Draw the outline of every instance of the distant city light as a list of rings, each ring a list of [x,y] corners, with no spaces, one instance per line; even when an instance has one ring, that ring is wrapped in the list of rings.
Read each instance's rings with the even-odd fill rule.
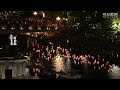
[[[65,20],[68,21],[68,19]]]
[[[30,33],[25,33],[28,35],[30,35]]]
[[[41,30],[40,26],[39,28],[38,26],[38,30]]]
[[[23,27],[20,27],[21,30],[23,30]]]
[[[67,43],[69,43],[69,40],[67,40]]]
[[[40,50],[36,50],[36,52],[40,52]]]
[[[65,18],[62,19],[65,20]]]
[[[38,13],[36,11],[32,14],[37,15]]]
[[[59,21],[62,19],[59,17],[57,17],[56,20]]]
[[[2,29],[6,29],[3,25]]]
[[[67,18],[63,18],[63,20],[68,21],[68,19]]]
[[[16,28],[12,27],[11,27],[12,30]]]
[[[32,26],[29,26],[29,30],[32,30],[33,29]]]
[[[45,17],[45,13],[43,11],[42,15],[43,13],[43,17]]]

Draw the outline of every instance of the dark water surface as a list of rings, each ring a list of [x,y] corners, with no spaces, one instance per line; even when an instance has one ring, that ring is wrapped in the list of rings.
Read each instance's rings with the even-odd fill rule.
[[[58,62],[57,61],[53,64],[55,64],[56,64],[56,67],[57,70],[63,70],[65,72],[71,72],[71,76],[81,75],[80,79],[120,79],[120,67],[116,65],[115,64],[111,70],[109,70],[103,67],[97,67],[96,65],[95,69],[93,65],[90,65],[86,62],[85,62],[81,64],[82,63],[77,64],[73,64],[75,63],[70,60],[68,60],[61,58],[60,60],[60,57]],[[61,65],[57,65],[56,63],[60,63],[59,64]],[[58,77],[62,79],[62,77],[60,76]]]

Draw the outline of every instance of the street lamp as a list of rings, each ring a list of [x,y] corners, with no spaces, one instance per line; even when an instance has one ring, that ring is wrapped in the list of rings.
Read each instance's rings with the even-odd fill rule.
[[[43,17],[45,17],[45,13],[43,11],[42,15],[43,13]]]
[[[62,19],[59,17],[57,17],[56,20],[59,21]]]
[[[63,18],[63,20],[68,21],[68,19],[67,18]]]
[[[37,15],[38,13],[36,11],[32,14]]]

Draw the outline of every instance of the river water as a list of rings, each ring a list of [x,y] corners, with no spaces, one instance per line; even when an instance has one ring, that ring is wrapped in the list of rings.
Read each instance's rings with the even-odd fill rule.
[[[80,79],[120,79],[120,67],[116,65],[113,65],[113,69],[112,67],[110,70],[100,67],[95,67],[91,65],[86,62],[81,63],[77,63],[77,64],[72,61],[72,60],[62,57],[58,57],[58,58],[55,59],[57,60],[54,60],[53,64],[55,68],[55,71],[58,72],[62,71],[63,72],[72,74],[70,75],[72,76],[77,75],[81,75]]]

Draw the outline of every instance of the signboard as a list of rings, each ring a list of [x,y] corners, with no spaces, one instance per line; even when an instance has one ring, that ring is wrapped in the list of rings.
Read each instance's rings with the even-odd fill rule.
[[[103,13],[103,18],[118,18],[118,13]]]

